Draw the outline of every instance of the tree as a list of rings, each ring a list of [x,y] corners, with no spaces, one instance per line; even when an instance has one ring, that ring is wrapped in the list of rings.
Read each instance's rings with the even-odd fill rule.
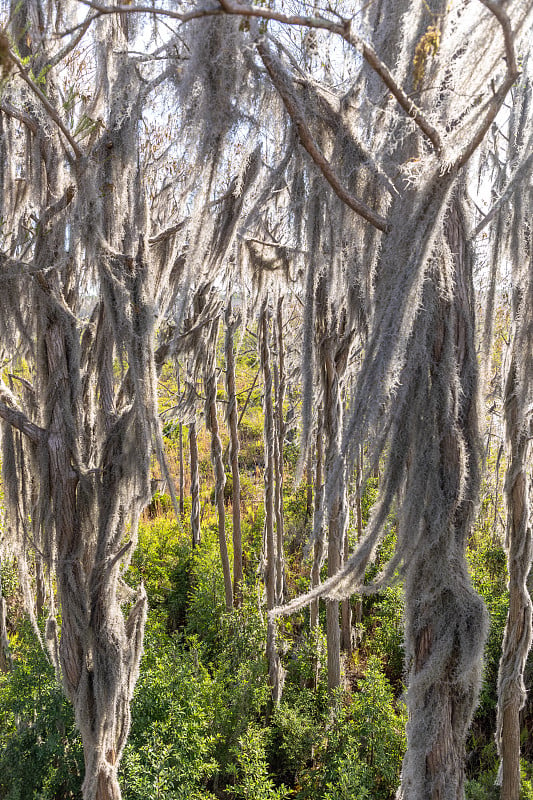
[[[195,420],[191,420],[189,424],[189,437],[190,459],[191,481],[191,521],[192,543],[194,547],[200,544],[201,535],[200,530],[200,502],[199,481],[198,454],[197,433]]]
[[[3,176],[4,218],[9,220],[8,253],[2,256],[6,290],[1,318],[5,354],[15,370],[24,358],[28,369],[18,392],[2,383],[0,411],[3,421],[3,467],[7,504],[14,528],[36,519],[49,574],[56,580],[62,627],[59,634],[53,597],[48,597],[47,644],[67,695],[73,703],[84,746],[85,764],[84,798],[120,798],[117,771],[129,729],[129,707],[141,657],[146,598],[142,585],[136,593],[129,591],[121,578],[134,549],[140,512],[150,497],[150,457],[157,421],[154,349],[154,270],[148,255],[143,193],[136,191],[139,163],[137,125],[141,87],[127,51],[127,31],[118,18],[100,21],[100,35],[114,47],[100,47],[95,54],[97,72],[110,78],[100,90],[106,129],[98,138],[97,165],[90,178],[81,162],[81,148],[47,106],[58,101],[60,91],[52,73],[44,68],[55,59],[34,20],[44,18],[43,7],[31,1],[17,6],[12,15],[12,36],[22,57],[28,51],[34,74],[46,74],[44,95],[12,50],[9,57],[30,90],[28,94],[16,82],[12,98],[28,106],[24,137],[32,155],[24,181],[26,190],[22,209],[13,184]],[[22,502],[27,472],[38,489],[37,504],[30,508]],[[81,269],[85,271],[96,293],[87,313]],[[9,156],[17,162],[21,138],[12,132],[8,138]],[[24,247],[21,232],[33,212],[38,220]],[[78,168],[80,189],[66,180]],[[123,364],[118,380],[114,376],[114,358]],[[120,608],[126,600],[131,605],[127,615]]]
[[[227,610],[231,610],[233,603],[233,595],[232,582],[225,530],[225,515],[224,488],[226,480],[222,455],[222,450],[216,406],[217,388],[216,370],[217,340],[219,324],[219,319],[217,316],[212,323],[208,342],[206,362],[204,366],[205,408],[206,425],[211,434],[211,457],[215,481],[215,498],[217,507],[218,523],[218,532],[225,591],[226,606]]]
[[[266,604],[268,611],[276,606],[276,588],[279,584],[278,574],[281,564],[276,551],[274,485],[275,481],[275,465],[274,461],[275,441],[275,424],[272,386],[273,386],[271,362],[270,335],[271,314],[267,296],[262,304],[259,320],[260,333],[259,338],[260,359],[263,376],[263,394],[265,461],[264,479],[265,485],[265,524],[264,541]],[[276,632],[275,623],[271,620],[268,624],[266,649],[269,672],[269,681],[274,703],[279,703],[283,687],[284,673],[276,646]]]
[[[398,540],[395,554],[376,586],[382,586],[400,567],[406,584],[406,645],[409,674],[408,748],[402,773],[402,798],[460,798],[463,793],[464,742],[479,687],[481,658],[486,629],[486,615],[468,577],[464,555],[479,489],[479,435],[472,279],[473,264],[463,203],[465,168],[483,140],[518,73],[514,46],[531,7],[504,12],[500,5],[486,2],[481,21],[439,4],[428,26],[427,9],[414,3],[370,8],[367,18],[373,45],[355,34],[351,25],[321,19],[301,20],[276,12],[250,12],[288,24],[305,24],[335,32],[359,50],[365,63],[360,84],[367,90],[353,105],[376,102],[367,119],[374,119],[377,134],[364,164],[375,166],[374,180],[359,178],[359,197],[342,180],[332,156],[328,161],[318,140],[326,127],[341,129],[355,162],[361,151],[345,110],[352,98],[336,114],[329,103],[329,117],[318,118],[317,108],[328,103],[307,87],[305,97],[282,62],[263,43],[257,48],[309,155],[339,198],[375,229],[363,237],[370,258],[359,285],[370,285],[363,276],[374,270],[367,342],[344,436],[344,451],[355,455],[364,441],[372,440],[371,463],[383,453],[387,456],[380,497],[365,538],[346,567],[319,590],[286,607],[287,613],[321,593],[336,598],[363,585],[364,570],[383,534],[383,524],[394,496],[399,497]],[[368,67],[377,74],[414,124],[405,127],[403,118],[386,112],[387,103]],[[495,43],[489,58],[475,76],[465,66],[475,53],[479,58],[481,35]],[[487,75],[497,75],[495,52],[501,53],[505,45],[506,69],[493,91],[488,89]],[[481,97],[475,106],[461,107],[457,99],[468,73],[467,95]],[[391,171],[394,164],[404,177],[399,183]],[[224,2],[225,9],[237,14],[237,4]],[[381,201],[378,210],[361,198]],[[393,77],[385,61],[396,65]],[[385,191],[388,177],[395,186]]]
[[[283,294],[277,300],[275,321],[274,325],[277,356],[274,363],[274,395],[275,399],[274,418],[274,473],[275,477],[274,488],[274,501],[276,525],[276,558],[277,562],[276,575],[276,604],[282,603],[287,593],[286,588],[284,557],[284,518],[283,499],[284,455],[285,424],[283,407],[286,389],[286,381],[283,330]]]
[[[533,539],[530,503],[532,488],[530,469],[531,455],[533,383],[533,272],[531,220],[533,195],[530,185],[513,204],[511,214],[505,219],[501,211],[496,216],[493,233],[496,239],[493,257],[498,261],[508,258],[512,271],[512,328],[504,390],[504,410],[508,465],[505,484],[507,511],[506,545],[508,554],[509,606],[498,679],[498,712],[496,738],[501,759],[500,776],[502,800],[518,800],[520,789],[520,712],[525,702],[524,671],[533,636],[532,623],[532,604],[527,582],[533,559]],[[507,138],[508,156],[506,163],[507,171],[526,162],[533,142],[531,119],[532,82],[526,78],[516,89]],[[521,179],[517,173],[507,181]]]
[[[232,313],[231,302],[227,307],[225,316],[226,324],[225,347],[226,371],[226,383],[228,402],[226,416],[228,423],[230,435],[230,444],[229,449],[232,477],[232,507],[233,529],[233,546],[234,568],[233,572],[234,590],[234,600],[236,607],[242,603],[242,585],[243,577],[240,492],[239,449],[237,402],[236,393],[235,359],[233,350],[234,332],[240,322],[239,316]]]
[[[66,691],[74,703],[86,753],[85,797],[119,798],[116,772],[129,724],[128,707],[140,656],[145,602],[141,592],[127,618],[121,612],[122,573],[132,552],[137,518],[148,497],[151,447],[164,463],[155,397],[154,333],[157,321],[170,307],[176,323],[170,350],[197,345],[207,398],[206,416],[212,435],[221,549],[225,546],[220,448],[216,415],[216,343],[219,317],[209,308],[189,330],[183,325],[191,299],[207,290],[224,291],[238,269],[253,276],[262,313],[261,338],[265,393],[267,597],[272,688],[281,687],[280,666],[274,655],[274,419],[269,328],[264,297],[282,281],[293,284],[303,305],[303,461],[311,443],[316,368],[330,367],[322,380],[326,474],[324,518],[340,551],[343,536],[334,529],[343,505],[344,484],[365,444],[369,469],[383,463],[379,500],[353,557],[323,585],[285,608],[286,612],[326,594],[332,604],[354,591],[374,592],[399,573],[405,582],[409,725],[400,796],[407,800],[456,800],[463,795],[464,742],[477,697],[487,616],[470,582],[464,555],[479,495],[480,459],[472,238],[488,221],[473,226],[467,191],[476,160],[483,164],[487,136],[519,74],[517,53],[528,46],[533,10],[532,2],[390,0],[307,15],[227,0],[208,6],[150,9],[151,15],[184,23],[148,56],[133,54],[136,25],[145,8],[92,4],[82,25],[68,3],[52,20],[38,0],[27,0],[11,14],[11,41],[2,42],[3,71],[11,78],[2,101],[2,216],[4,224],[0,334],[14,384],[0,387],[5,479],[14,539],[21,520],[38,520],[48,569],[55,576],[62,613],[59,659]],[[142,151],[139,129],[143,107],[155,88],[173,110],[167,145]],[[360,364],[350,381],[347,409],[338,386],[344,353],[335,352],[337,332],[353,322],[363,341]],[[84,85],[60,86],[58,69],[89,35],[96,74],[89,93]],[[364,585],[365,570],[384,536],[385,520],[397,508],[397,550],[372,585]],[[321,64],[297,46],[292,31],[302,27],[346,50]],[[22,464],[30,466],[38,491],[36,509],[22,486]],[[514,381],[510,381],[509,435],[519,461],[525,457],[511,412]],[[322,319],[315,295],[326,274],[332,291]],[[66,47],[42,34],[48,25],[71,30]],[[231,606],[231,577],[228,559],[223,557],[227,608]],[[519,148],[513,178],[523,173],[529,157]],[[57,652],[53,608],[47,632],[52,654]],[[315,349],[315,334],[322,325],[324,338]],[[21,183],[13,167],[28,171]]]

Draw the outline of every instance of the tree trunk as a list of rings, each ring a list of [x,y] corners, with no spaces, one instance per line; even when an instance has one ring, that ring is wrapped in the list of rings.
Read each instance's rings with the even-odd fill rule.
[[[0,672],[8,672],[12,667],[12,660],[7,632],[6,620],[7,612],[7,605],[3,593],[1,574],[1,560],[0,563]]]
[[[362,505],[362,487],[363,447],[359,446],[356,462],[356,514],[357,540],[358,544],[362,540],[363,532]],[[358,643],[361,633],[359,626],[362,620],[362,613],[363,609],[361,596],[355,600],[354,607],[354,612],[356,643]]]
[[[183,441],[183,426],[180,420],[178,427],[179,466],[179,512],[182,517],[184,513],[184,464]],[[180,378],[180,371],[179,364],[176,360],[177,384],[178,397],[181,395]]]
[[[341,685],[340,637],[339,609],[339,600],[326,600],[326,609],[328,689],[332,691]],[[339,539],[340,515],[339,501],[333,503],[329,511],[328,538],[328,577],[335,575],[342,565]]]
[[[322,375],[324,395],[324,427],[326,442],[325,467],[326,483],[329,495],[327,499],[328,517],[328,577],[335,575],[342,565],[344,542],[346,531],[347,506],[343,464],[340,454],[340,433],[342,429],[342,403],[340,391],[340,381],[335,360],[333,356],[333,342],[329,340],[323,344],[322,355]],[[332,691],[341,685],[341,661],[340,656],[341,634],[339,619],[339,602],[335,600],[327,600],[327,607],[328,688]]]
[[[533,555],[533,476],[531,470],[533,431],[533,246],[531,221],[533,214],[533,192],[525,187],[516,202],[498,213],[492,234],[494,244],[492,274],[497,274],[500,259],[510,261],[512,273],[511,311],[512,315],[511,343],[507,355],[508,365],[504,389],[504,407],[507,465],[504,490],[507,514],[506,543],[509,584],[509,604],[498,675],[498,697],[496,738],[500,759],[501,800],[518,800],[520,792],[520,714],[527,697],[524,674],[533,637],[532,622],[533,609],[530,592],[531,571]],[[532,121],[531,107],[532,83],[530,75],[517,86],[512,99],[507,145],[507,161],[500,174],[500,187],[509,180],[510,169],[531,151]]]
[[[275,429],[272,393],[272,374],[270,356],[269,312],[266,300],[262,306],[260,318],[260,359],[263,373],[264,389],[264,431],[265,465],[264,477],[265,487],[265,558],[266,562],[265,577],[267,611],[276,606],[276,569],[277,565],[274,523],[274,448]],[[278,705],[282,693],[284,673],[276,646],[275,623],[269,619],[267,631],[267,647],[266,652],[269,668],[269,680],[273,702]]]
[[[217,390],[216,369],[216,351],[219,323],[218,317],[213,324],[209,345],[211,349],[208,357],[209,363],[205,365],[204,376],[204,382],[206,398],[205,405],[207,427],[211,434],[211,458],[215,482],[215,496],[218,520],[218,534],[225,592],[226,610],[230,611],[233,606],[233,592],[230,565],[226,541],[224,491],[226,480],[222,455],[222,451],[216,405]]]
[[[36,595],[36,614],[37,618],[41,618],[43,614],[46,600],[46,585],[43,562],[40,553],[36,552],[35,557],[35,573]]]
[[[472,271],[460,209],[454,205],[448,211],[440,258],[426,278],[421,306],[412,334],[413,345],[425,339],[431,355],[429,369],[419,370],[414,393],[406,402],[414,419],[422,420],[410,449],[405,494],[412,502],[401,510],[399,537],[409,536],[411,543],[406,554],[405,590],[406,658],[410,666],[407,700],[409,718],[400,797],[404,800],[464,800],[465,741],[478,696],[481,678],[481,660],[488,622],[484,605],[472,586],[465,558],[466,543],[474,522],[480,481],[480,444],[477,415],[477,378]],[[455,379],[443,378],[450,370]],[[454,282],[453,292],[448,289],[450,279]]]
[[[87,767],[83,788],[84,800],[119,800],[120,792],[117,781],[117,770],[129,730],[130,716],[129,708],[142,651],[142,639],[146,609],[146,595],[141,591],[137,602],[125,620],[116,597],[120,555],[123,551],[124,529],[116,530],[114,519],[115,512],[126,518],[126,511],[121,509],[121,471],[116,468],[124,446],[128,451],[133,436],[143,452],[145,502],[149,496],[150,428],[144,427],[145,441],[141,436],[141,427],[129,409],[119,421],[119,437],[112,430],[96,491],[103,497],[112,498],[111,507],[102,502],[99,512],[96,544],[79,536],[80,525],[84,530],[94,521],[83,516],[94,507],[90,504],[78,507],[78,476],[72,465],[76,457],[76,439],[65,422],[68,415],[77,411],[78,403],[70,381],[70,370],[75,368],[70,350],[73,332],[63,328],[65,323],[48,309],[41,316],[48,322],[41,340],[53,383],[51,395],[54,399],[47,427],[48,459],[58,556],[57,583],[62,619],[59,652],[64,687],[76,710],[76,720],[81,733]]]
[[[105,767],[100,766],[98,771],[97,786],[95,800],[121,800],[122,797],[119,784],[116,776]],[[112,761],[108,761],[108,763],[113,763]]]
[[[523,354],[516,354],[514,336],[511,360],[505,387],[505,413],[506,431],[509,454],[505,490],[507,505],[507,528],[506,545],[508,553],[509,591],[509,605],[498,678],[497,742],[501,761],[501,800],[518,800],[520,791],[520,712],[525,702],[524,670],[532,641],[532,604],[527,585],[533,554],[533,544],[530,517],[530,499],[532,487],[528,472],[531,450],[532,425],[527,425],[527,409],[520,408],[520,399],[529,397],[528,387],[518,387],[516,360]]]
[[[323,443],[323,428],[322,415],[319,410],[318,416],[315,476],[315,499],[313,529],[313,561],[311,573],[311,589],[320,583],[320,572],[324,555],[324,494],[323,465],[324,452]],[[319,616],[319,598],[311,601],[310,612],[310,626],[311,630],[318,626]]]
[[[274,464],[275,478],[275,495],[274,499],[276,523],[276,603],[280,604],[284,602],[286,591],[284,556],[284,513],[283,508],[284,456],[284,446],[285,428],[283,406],[286,388],[286,379],[284,363],[283,334],[283,296],[278,301],[276,320],[277,336],[277,363],[274,370],[275,408]]]
[[[351,655],[352,651],[352,616],[350,598],[346,598],[341,601],[341,619],[342,623],[341,628],[341,648],[347,655]],[[343,564],[349,559],[349,543],[346,529],[344,533],[343,552]]]
[[[228,405],[226,412],[230,436],[229,448],[232,476],[232,511],[233,527],[234,603],[237,608],[242,604],[242,590],[243,572],[242,549],[239,455],[238,419],[236,391],[235,361],[233,348],[234,334],[240,320],[232,315],[230,301],[226,311],[226,326],[225,347],[226,369],[226,385]]]
[[[307,459],[306,472],[306,520],[310,520],[313,513],[313,450],[311,446],[309,448]]]
[[[189,430],[188,434],[189,440],[190,462],[191,484],[191,523],[192,545],[193,548],[199,545],[201,540],[200,511],[200,499],[199,468],[198,449],[196,423],[197,422],[193,421],[189,425]]]
[[[184,493],[185,489],[184,480],[184,463],[183,440],[183,426],[181,422],[178,425],[178,436],[179,458],[179,492],[178,505],[180,516],[183,516],[184,512]]]
[[[362,485],[363,463],[363,448],[359,446],[359,450],[356,462],[356,514],[357,536],[358,542],[361,541],[363,532],[362,505]]]

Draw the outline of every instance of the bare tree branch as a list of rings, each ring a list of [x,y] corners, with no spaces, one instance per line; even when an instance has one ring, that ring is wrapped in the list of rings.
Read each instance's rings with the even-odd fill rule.
[[[533,150],[528,157],[523,163],[510,181],[500,197],[475,227],[471,234],[471,238],[475,238],[481,232],[497,213],[509,200],[511,196],[521,184],[523,179],[531,176],[531,171],[533,167]]]
[[[159,232],[148,239],[148,243],[151,245],[157,244],[170,238],[184,228],[190,221],[191,217],[188,216],[178,222]],[[232,184],[229,191],[218,197],[206,204],[206,209],[212,208],[228,199],[234,195],[235,188],[233,184]]]
[[[214,8],[202,8],[183,13],[169,9],[156,8],[151,6],[132,6],[128,4],[118,4],[106,6],[102,5],[91,0],[79,0],[79,2],[91,8],[96,12],[89,20],[90,22],[100,16],[109,14],[124,13],[145,13],[160,16],[164,16],[184,22],[204,17],[221,15],[224,11]],[[68,33],[72,32],[80,26],[76,26],[68,31]]]
[[[38,444],[43,438],[45,433],[44,429],[32,423],[24,413],[18,408],[15,396],[4,383],[0,380],[0,417],[5,421],[25,434],[33,443]]]
[[[0,104],[0,110],[8,116],[19,121],[27,127],[32,133],[37,134],[39,127],[36,121],[30,117],[27,113],[17,108],[4,99]]]
[[[233,0],[218,0],[226,13],[246,16],[250,16],[273,20],[287,24],[327,30],[340,36],[355,49],[359,50],[368,64],[378,75],[408,116],[412,119],[433,145],[436,152],[440,155],[442,151],[442,142],[440,133],[426,118],[422,111],[417,107],[394,78],[386,65],[381,60],[373,48],[351,30],[351,20],[345,20],[340,24],[319,16],[315,17],[290,16],[270,9],[251,6],[245,6]]]
[[[57,214],[64,210],[72,201],[75,195],[76,189],[74,185],[70,184],[66,189],[63,195],[58,201],[47,208],[39,219],[39,226],[43,227]]]
[[[77,159],[82,157],[83,153],[79,146],[68,130],[54,107],[43,92],[29,76],[26,69],[16,55],[9,49],[8,56],[16,66],[21,77],[31,90],[40,100],[50,117],[60,130],[70,145]]]
[[[79,27],[79,29],[68,44],[63,47],[51,60],[51,67],[55,66],[61,62],[77,45],[81,40],[89,28],[94,16],[90,15]]]
[[[263,42],[258,42],[257,48],[269,75],[283,102],[298,132],[301,143],[339,198],[354,211],[381,231],[386,232],[388,228],[387,220],[356,198],[346,189],[318,146],[306,122],[298,100],[291,90],[288,77],[281,67],[279,62]]]
[[[441,135],[437,128],[431,124],[422,111],[409,97],[403,89],[396,81],[389,69],[379,58],[374,49],[367,43],[351,31],[348,24],[342,37],[350,44],[361,52],[365,60],[381,79],[404,111],[410,117],[429,140],[438,156],[442,154],[443,146]]]
[[[290,25],[325,30],[340,36],[353,47],[361,52],[368,64],[379,76],[405,112],[415,123],[429,140],[438,154],[442,152],[442,141],[440,132],[427,119],[424,114],[408,96],[403,89],[396,81],[388,68],[370,45],[352,32],[350,20],[343,19],[341,23],[333,21],[319,15],[315,16],[289,15],[270,9],[251,5],[245,6],[233,0],[219,0],[222,9],[198,9],[184,13],[166,9],[147,6],[133,6],[122,4],[104,6],[89,0],[80,0],[83,4],[88,6],[96,12],[92,19],[104,14],[125,13],[145,13],[177,19],[184,22],[203,17],[218,15],[224,13],[270,20]]]
[[[453,169],[459,169],[467,163],[484,138],[502,105],[509,91],[520,74],[517,64],[514,43],[514,38],[510,20],[507,14],[499,3],[494,2],[494,0],[479,0],[493,14],[501,26],[505,45],[505,56],[507,67],[507,74],[502,84],[487,104],[486,112],[476,131],[453,165]]]
[[[508,68],[508,73],[517,76],[519,72],[517,64],[514,43],[514,38],[510,20],[507,14],[504,10],[501,4],[492,0],[479,0],[494,16],[500,24],[503,33],[506,53],[506,57]]]

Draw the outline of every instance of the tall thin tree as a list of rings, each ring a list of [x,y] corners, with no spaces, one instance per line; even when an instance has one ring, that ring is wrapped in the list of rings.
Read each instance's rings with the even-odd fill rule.
[[[235,331],[240,323],[240,317],[232,311],[231,302],[227,305],[225,320],[226,324],[225,345],[227,405],[226,417],[228,421],[230,437],[229,449],[232,477],[232,509],[233,531],[233,562],[234,602],[236,606],[240,606],[242,601],[243,562],[242,557],[241,508],[239,458],[238,414],[237,403],[234,346],[234,339]]]

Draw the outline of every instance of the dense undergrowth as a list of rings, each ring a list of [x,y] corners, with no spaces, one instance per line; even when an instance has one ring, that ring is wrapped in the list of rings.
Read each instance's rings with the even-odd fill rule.
[[[185,515],[181,530],[168,514],[144,521],[139,547],[128,577],[134,583],[143,580],[151,603],[143,660],[132,709],[132,726],[121,769],[124,800],[174,800],[224,798],[228,800],[271,800],[291,797],[297,800],[388,800],[395,795],[405,740],[406,711],[402,701],[401,585],[363,602],[356,653],[345,663],[346,691],[328,698],[323,632],[310,635],[306,613],[281,622],[279,632],[287,674],[282,702],[275,709],[270,702],[264,653],[265,619],[260,606],[262,589],[257,570],[263,521],[260,509],[245,517],[246,587],[243,607],[226,614],[214,518],[204,519],[202,546],[191,550]],[[72,712],[28,623],[21,621],[12,637],[14,671],[0,678],[0,797],[4,800],[58,800],[81,797],[83,755]],[[493,623],[486,653],[485,680],[470,739],[467,796],[473,800],[498,796],[493,786],[497,765],[493,740],[496,674],[506,610],[505,561],[490,532],[479,528],[468,552],[474,578],[489,607]],[[288,533],[298,534],[306,519],[302,491],[287,499]],[[295,588],[304,589],[309,566],[300,556],[290,559],[289,583]],[[524,761],[522,798],[533,798],[530,764]],[[392,531],[384,548],[392,547]]]
[[[331,698],[327,690],[324,607],[321,603],[320,628],[311,634],[307,611],[279,621],[278,641],[286,674],[283,696],[278,708],[271,703],[264,650],[266,628],[261,557],[264,518],[260,469],[262,420],[259,390],[255,391],[242,425],[242,516],[245,583],[243,607],[226,613],[209,464],[209,443],[204,431],[200,438],[202,494],[202,544],[192,549],[187,496],[180,524],[173,519],[169,496],[156,494],[140,528],[139,545],[126,579],[133,585],[144,582],[150,605],[141,670],[132,706],[132,726],[120,769],[124,800],[367,800],[393,800],[397,786],[405,744],[404,668],[402,642],[402,587],[399,581],[377,596],[352,597],[356,650],[344,663],[345,689]],[[72,711],[28,621],[23,618],[14,564],[4,559],[2,579],[9,602],[10,641],[13,659],[13,671],[0,675],[0,800],[64,800],[82,797],[83,754]],[[506,565],[499,526],[493,524],[502,501],[488,485],[467,555],[475,584],[488,606],[492,625],[486,648],[484,681],[468,744],[466,793],[469,800],[488,800],[499,795],[494,785],[498,764],[494,740],[497,672],[507,608]],[[305,552],[311,526],[305,483],[295,488],[292,479],[298,446],[287,443],[285,509],[287,586],[292,597],[309,587],[310,561]],[[533,800],[533,708],[529,702],[524,712],[522,800]],[[394,519],[389,520],[389,533],[367,579],[372,578],[394,548]],[[165,431],[171,466],[177,472],[177,427],[169,424]],[[362,500],[363,523],[367,520],[380,478],[372,477]],[[252,369],[247,367],[240,376],[241,387],[251,383]],[[225,518],[231,551],[231,513]]]
[[[302,615],[279,626],[287,674],[282,704],[273,709],[269,695],[264,654],[265,620],[257,602],[261,592],[253,559],[249,559],[248,581],[242,608],[226,614],[215,532],[206,525],[203,544],[192,553],[187,536],[167,516],[145,523],[130,578],[145,581],[151,606],[142,665],[132,709],[132,729],[122,764],[122,782],[125,800],[152,798],[243,798],[251,800],[282,798],[389,798],[395,789],[404,745],[405,709],[399,697],[401,674],[386,675],[384,667],[399,662],[396,638],[369,635],[390,616],[386,597],[369,626],[366,644],[346,667],[351,689],[333,698],[328,697],[323,633],[310,637]],[[80,797],[83,758],[71,711],[29,626],[23,623],[12,639],[15,662],[13,673],[0,679],[1,735],[0,796],[7,799]],[[245,526],[251,547],[261,532],[261,514]]]

